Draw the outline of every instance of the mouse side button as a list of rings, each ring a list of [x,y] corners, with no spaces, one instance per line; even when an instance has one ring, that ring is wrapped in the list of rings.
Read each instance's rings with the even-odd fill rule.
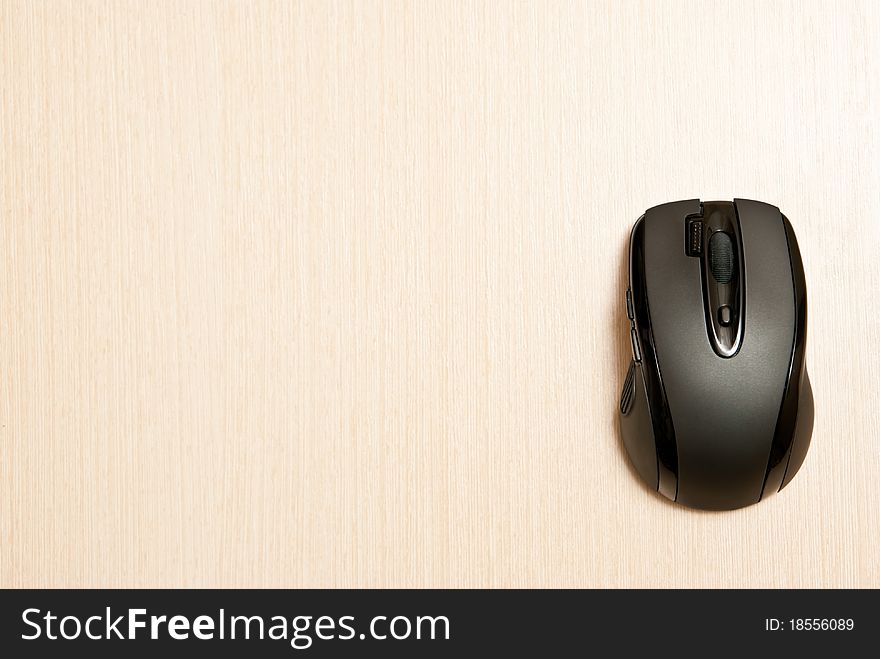
[[[639,342],[636,330],[633,327],[631,330],[631,339],[633,358],[635,362],[640,363],[642,358],[641,353],[639,346]]]

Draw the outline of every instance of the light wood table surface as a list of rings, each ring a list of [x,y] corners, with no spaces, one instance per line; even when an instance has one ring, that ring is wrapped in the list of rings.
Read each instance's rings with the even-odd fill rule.
[[[880,587],[879,270],[880,244],[880,12],[876,3],[540,2],[0,2],[0,586],[25,586],[852,587]],[[630,351],[624,309],[624,250],[632,222],[649,206],[682,198],[729,199],[735,196],[774,202],[793,221],[804,256],[810,299],[808,362],[818,408],[811,453],[791,487],[759,505],[731,513],[700,513],[674,506],[644,487],[628,464],[617,430],[616,405]]]

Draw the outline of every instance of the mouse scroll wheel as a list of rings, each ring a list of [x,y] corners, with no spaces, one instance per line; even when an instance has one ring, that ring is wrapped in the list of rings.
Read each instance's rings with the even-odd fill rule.
[[[709,241],[709,263],[712,274],[716,281],[720,284],[727,284],[733,279],[734,273],[734,253],[733,244],[729,234],[722,231],[717,231],[711,237]]]

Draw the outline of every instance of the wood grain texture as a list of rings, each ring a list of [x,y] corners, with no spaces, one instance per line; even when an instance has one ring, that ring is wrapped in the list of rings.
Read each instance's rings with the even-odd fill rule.
[[[880,248],[880,14],[873,3],[611,2],[569,3],[287,2],[0,2],[0,405],[0,586],[63,586],[880,587],[880,433],[876,261]],[[623,305],[624,249],[632,221],[648,206],[683,198],[723,199],[735,196],[770,201],[790,216],[801,242],[810,294],[808,362],[817,404],[813,448],[792,486],[760,506],[712,515],[675,507],[641,485],[627,461],[617,431],[616,404],[629,353]]]

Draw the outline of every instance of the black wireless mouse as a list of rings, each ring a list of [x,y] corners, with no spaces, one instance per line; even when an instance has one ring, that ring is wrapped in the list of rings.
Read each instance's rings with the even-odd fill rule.
[[[696,509],[725,510],[748,506],[785,487],[801,467],[811,439],[813,423],[813,397],[805,365],[807,303],[805,277],[797,241],[789,220],[773,205],[738,198],[732,202],[679,201],[652,207],[637,221],[631,233],[626,304],[633,355],[620,400],[620,424],[625,447],[637,471],[650,486],[672,500]]]

